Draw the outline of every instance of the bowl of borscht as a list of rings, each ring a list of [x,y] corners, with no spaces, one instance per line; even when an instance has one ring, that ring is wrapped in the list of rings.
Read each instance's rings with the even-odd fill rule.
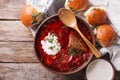
[[[42,22],[39,26],[36,32],[34,43],[35,52],[37,57],[42,65],[48,70],[55,73],[64,74],[72,74],[77,72],[80,71],[87,66],[87,65],[91,60],[93,56],[93,54],[83,40],[79,34],[73,29],[68,27],[61,22],[57,14],[54,15],[49,17]],[[87,22],[82,18],[76,15],[77,21],[78,26],[81,31],[89,41],[95,45],[95,41],[94,36],[92,30]]]

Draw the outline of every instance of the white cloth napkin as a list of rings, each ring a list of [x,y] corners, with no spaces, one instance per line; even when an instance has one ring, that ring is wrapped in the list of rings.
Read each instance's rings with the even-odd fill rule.
[[[116,69],[116,70],[120,71],[120,7],[119,3],[120,5],[120,0],[89,0],[90,4],[93,6],[101,7],[105,9],[108,15],[108,17],[110,20],[117,34],[117,36],[115,40],[112,45],[106,48],[101,48],[100,50],[102,54],[103,52],[103,54],[107,52],[109,52],[112,57],[111,60],[112,63]],[[26,0],[27,5],[28,4],[31,4],[37,7],[41,7],[41,11],[43,11],[45,13],[46,17],[47,17],[56,13],[58,13],[56,12],[60,9],[58,8],[64,7],[64,4],[65,0]]]

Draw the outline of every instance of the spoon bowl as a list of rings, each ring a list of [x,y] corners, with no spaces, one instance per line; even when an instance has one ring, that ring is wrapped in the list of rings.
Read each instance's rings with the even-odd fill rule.
[[[58,13],[59,17],[63,23],[69,27],[73,27],[72,28],[77,24],[76,17],[74,16],[75,15],[70,12],[68,12],[70,11],[63,8],[61,8]]]
[[[96,57],[96,58],[100,58],[101,54],[100,56],[100,53],[94,46],[82,33],[79,29],[77,25],[77,21],[75,16],[70,10],[63,8],[62,8],[58,11],[58,15],[60,19],[63,23],[69,27],[70,27],[76,30],[85,42],[92,52]]]

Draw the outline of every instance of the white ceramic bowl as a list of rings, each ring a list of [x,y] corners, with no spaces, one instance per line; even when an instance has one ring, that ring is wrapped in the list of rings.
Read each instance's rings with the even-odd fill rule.
[[[114,76],[115,72],[114,74],[114,70],[111,64],[111,63],[106,60],[102,59],[95,59],[97,60],[93,60],[88,66],[86,70],[86,76],[87,80],[113,80]]]

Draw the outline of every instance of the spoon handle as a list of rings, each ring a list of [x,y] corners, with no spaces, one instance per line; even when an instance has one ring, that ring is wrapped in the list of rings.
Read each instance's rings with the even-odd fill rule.
[[[78,28],[76,24],[75,30],[76,29],[79,34],[80,34],[82,38],[85,42],[92,52],[96,57],[96,58],[100,58],[101,54],[100,53],[90,41],[86,38]]]

